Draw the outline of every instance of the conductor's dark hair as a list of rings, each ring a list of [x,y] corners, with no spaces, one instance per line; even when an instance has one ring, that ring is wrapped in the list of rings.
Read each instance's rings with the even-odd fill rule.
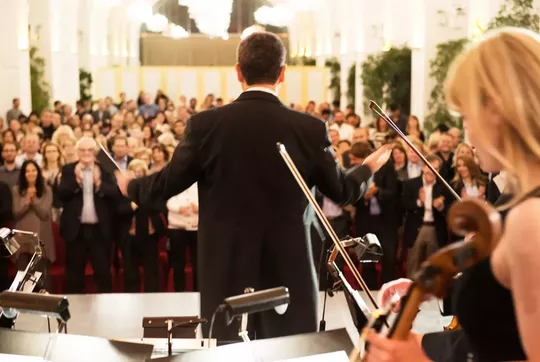
[[[282,68],[285,64],[286,52],[284,45],[277,35],[267,32],[255,32],[240,42],[237,52],[237,61],[241,72],[244,79],[248,85],[259,84],[274,84],[278,81]]]

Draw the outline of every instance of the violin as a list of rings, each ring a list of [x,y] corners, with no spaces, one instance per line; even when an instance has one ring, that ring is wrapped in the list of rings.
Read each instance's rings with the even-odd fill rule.
[[[455,243],[440,250],[433,255],[422,265],[421,269],[413,279],[413,283],[407,294],[402,300],[401,310],[396,317],[396,321],[388,334],[389,339],[406,340],[409,334],[420,305],[428,295],[442,299],[446,296],[456,274],[488,258],[502,233],[502,223],[500,215],[492,206],[476,198],[471,198],[451,206],[448,217],[448,223],[453,232],[462,236],[475,232],[475,236],[467,240]]]
[[[376,114],[380,117],[384,119],[388,125],[418,156],[423,162],[433,173],[437,178],[439,182],[446,187],[449,192],[458,202],[462,201],[461,197],[455,191],[448,183],[437,171],[426,159],[423,155],[397,126],[389,116],[385,114],[381,107],[374,101],[370,101],[370,109]],[[451,322],[448,326],[444,327],[444,330],[455,330],[460,329],[458,318],[454,316]]]

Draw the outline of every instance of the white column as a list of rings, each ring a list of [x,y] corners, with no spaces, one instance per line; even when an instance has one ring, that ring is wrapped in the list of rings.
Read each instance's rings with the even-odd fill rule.
[[[130,22],[128,25],[128,31],[127,38],[128,36],[127,51],[128,55],[127,64],[129,66],[140,66],[140,40],[141,24],[138,22]]]
[[[79,0],[30,0],[30,24],[35,31],[36,39],[31,39],[31,44],[39,48],[39,53],[45,60],[45,74],[51,88],[51,95],[54,100],[59,100],[73,105],[79,97],[79,82],[78,36],[78,10]]]
[[[28,35],[28,2],[25,0],[14,1],[10,0],[0,0],[0,32],[4,35],[0,52],[0,81],[3,85],[0,89],[0,115],[5,118],[5,112],[11,108],[13,98],[20,97],[21,105],[21,110],[28,115],[31,110],[31,102],[30,81]]]
[[[121,66],[121,32],[122,20],[121,13],[122,9],[119,7],[115,7],[110,10],[108,21],[108,39],[110,40],[109,45],[109,63],[112,65],[116,65]]]
[[[423,122],[429,93],[426,89],[426,78],[427,74],[426,69],[428,62],[425,49],[426,45],[426,33],[425,0],[414,0],[412,5],[414,9],[412,21],[412,38],[411,45],[412,51],[411,68],[411,114],[417,116],[422,124]]]
[[[79,9],[78,14],[79,20],[78,24],[79,42],[78,52],[79,66],[86,71],[90,71],[92,67],[91,56],[91,46],[92,19],[91,17],[93,4],[93,0],[79,0]]]
[[[109,26],[109,19],[110,7],[93,3],[90,19],[90,70],[92,73],[96,72],[99,68],[111,65],[109,61],[109,40],[108,36]]]

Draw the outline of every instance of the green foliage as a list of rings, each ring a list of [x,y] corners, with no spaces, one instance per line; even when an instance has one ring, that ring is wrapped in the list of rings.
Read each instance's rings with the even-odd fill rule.
[[[85,102],[93,100],[92,99],[91,88],[93,83],[92,74],[81,68],[79,70],[79,79],[80,99]]]
[[[315,66],[316,64],[316,59],[311,57],[302,56],[300,57],[295,57],[290,59],[289,61],[289,65],[294,66]]]
[[[31,89],[32,111],[37,112],[39,115],[43,109],[50,107],[50,95],[49,91],[50,87],[48,83],[44,80],[45,74],[45,60],[37,55],[38,51],[37,47],[32,47],[29,49],[30,71],[30,83]]]
[[[438,125],[444,123],[451,127],[456,126],[461,128],[461,120],[451,116],[447,107],[444,95],[444,84],[449,68],[451,64],[458,54],[462,52],[469,39],[463,38],[464,39],[453,40],[443,43],[437,45],[435,58],[430,61],[430,71],[429,76],[436,82],[431,91],[428,106],[429,112],[424,123],[424,127],[428,132],[432,132]]]
[[[332,58],[325,61],[325,67],[328,67],[330,70],[330,83],[329,88],[332,93],[332,100],[340,100],[341,94],[341,66],[339,60],[336,58]]]
[[[488,29],[493,29],[501,27],[509,27],[507,26],[526,28],[538,32],[540,31],[540,17],[535,9],[533,0],[507,0],[500,9],[496,17],[491,20],[488,25]]]
[[[374,100],[383,107],[394,104],[400,107],[404,113],[409,114],[410,110],[411,90],[411,49],[405,46],[370,55],[362,65],[361,77],[363,84],[363,101],[365,110],[369,109],[369,100]]]
[[[348,104],[350,104],[355,105],[355,101],[356,95],[355,97],[356,85],[356,65],[352,65],[348,72],[347,85],[348,88],[347,93],[347,98]]]

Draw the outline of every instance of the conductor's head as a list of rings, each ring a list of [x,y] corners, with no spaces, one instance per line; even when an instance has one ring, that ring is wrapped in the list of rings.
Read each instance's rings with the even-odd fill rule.
[[[274,34],[267,32],[255,32],[241,41],[237,51],[237,61],[236,68],[238,80],[242,85],[243,90],[256,86],[262,86],[272,88],[276,90],[277,86],[284,81],[286,50],[280,38]]]

